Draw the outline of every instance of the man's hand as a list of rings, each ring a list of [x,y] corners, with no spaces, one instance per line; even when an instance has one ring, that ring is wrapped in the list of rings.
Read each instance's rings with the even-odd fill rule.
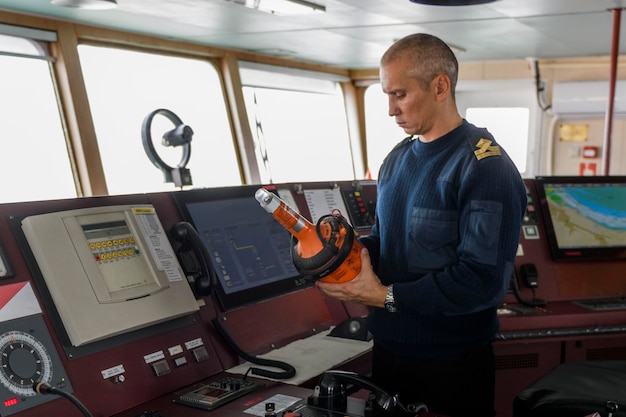
[[[361,271],[353,280],[342,283],[328,283],[316,281],[316,286],[329,296],[342,301],[351,301],[374,307],[383,307],[386,295],[387,287],[382,285],[378,277],[373,271],[368,250],[363,248],[361,252]]]

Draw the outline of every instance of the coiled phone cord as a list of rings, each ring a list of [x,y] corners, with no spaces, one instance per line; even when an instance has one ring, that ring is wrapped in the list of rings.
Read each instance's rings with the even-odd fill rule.
[[[235,342],[221,324],[217,317],[212,320],[213,324],[218,333],[222,336],[232,350],[243,359],[255,364],[283,369],[283,372],[279,372],[253,367],[252,366],[248,371],[255,375],[276,379],[287,379],[295,376],[296,372],[295,368],[290,364],[280,361],[256,357],[242,350]]]

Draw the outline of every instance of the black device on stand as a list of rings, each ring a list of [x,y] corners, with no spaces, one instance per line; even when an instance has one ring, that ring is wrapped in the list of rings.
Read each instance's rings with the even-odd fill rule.
[[[399,416],[415,416],[428,411],[427,405],[420,403],[404,405],[399,401],[398,396],[387,392],[373,382],[369,377],[352,372],[340,370],[328,370],[322,375],[313,395],[308,398],[306,407],[330,411],[344,414],[349,412],[348,397],[360,390],[364,389],[370,392],[363,411],[357,415],[368,417],[373,417],[390,415]],[[318,413],[303,412],[297,411],[305,417],[309,414],[315,415]]]

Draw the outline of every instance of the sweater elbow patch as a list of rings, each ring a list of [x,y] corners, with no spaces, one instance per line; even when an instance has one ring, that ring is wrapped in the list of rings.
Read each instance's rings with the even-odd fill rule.
[[[480,263],[493,266],[497,265],[500,240],[499,238],[500,234],[502,219],[502,204],[494,201],[472,201],[470,207],[470,214],[466,232],[463,241],[462,251],[466,257]]]

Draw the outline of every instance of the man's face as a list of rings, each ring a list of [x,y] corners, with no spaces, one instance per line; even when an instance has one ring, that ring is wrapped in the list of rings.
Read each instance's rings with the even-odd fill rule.
[[[389,115],[395,118],[396,123],[408,134],[415,135],[427,135],[433,125],[437,106],[435,90],[432,81],[427,92],[416,78],[407,76],[407,71],[410,65],[408,60],[402,58],[381,66],[380,71],[380,78],[383,91],[388,97]]]

